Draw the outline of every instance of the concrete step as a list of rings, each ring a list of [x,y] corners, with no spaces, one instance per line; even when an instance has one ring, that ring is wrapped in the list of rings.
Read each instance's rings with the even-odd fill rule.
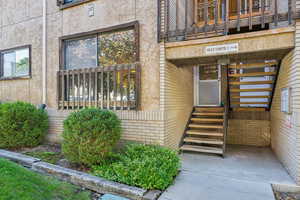
[[[218,137],[222,137],[224,136],[222,132],[216,131],[207,131],[193,130],[189,130],[185,132],[187,133],[186,134],[190,135],[205,136],[211,136]]]
[[[222,154],[221,155],[223,154],[223,149],[221,148],[211,147],[196,145],[190,145],[184,144],[180,149],[184,151],[189,151],[203,153]]]
[[[184,142],[194,143],[201,144],[210,144],[219,145],[223,145],[223,141],[219,139],[214,139],[204,138],[190,137],[186,137],[185,139],[184,137]]]

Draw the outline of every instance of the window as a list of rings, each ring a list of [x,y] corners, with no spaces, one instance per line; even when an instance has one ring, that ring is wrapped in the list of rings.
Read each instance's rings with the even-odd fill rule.
[[[134,29],[127,29],[123,30],[102,33],[100,32],[90,36],[87,36],[74,39],[69,39],[63,40],[64,55],[63,56],[64,61],[63,65],[64,69],[68,70],[73,69],[78,69],[98,67],[98,66],[103,67],[111,66],[119,64],[128,64],[136,62],[137,56],[137,47]]]
[[[17,48],[9,50],[2,51],[1,54],[1,77],[2,79],[15,78],[26,77],[30,75],[30,47],[20,47],[22,48]]]
[[[291,113],[291,88],[282,88],[281,91],[281,112],[283,112],[289,114]]]
[[[97,38],[95,37],[90,37],[88,38],[84,38],[72,40],[66,40],[65,43],[65,69],[75,69],[86,68],[97,67]]]
[[[113,27],[82,34],[78,34],[61,38],[61,49],[60,70],[58,74],[58,85],[59,89],[58,96],[60,109],[78,109],[86,107],[99,107],[103,109],[129,110],[138,108],[140,77],[139,55],[138,48],[139,37],[137,37],[138,29],[138,21]]]
[[[92,0],[57,0],[57,5],[62,9],[63,9],[71,7],[85,3],[90,1],[94,1]]]

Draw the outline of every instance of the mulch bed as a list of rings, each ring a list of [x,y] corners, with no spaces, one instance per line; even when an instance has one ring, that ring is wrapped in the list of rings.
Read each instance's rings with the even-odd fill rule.
[[[59,159],[57,159],[57,162],[51,164],[53,164],[58,165],[63,167],[71,169],[88,173],[88,171],[91,169],[87,167],[86,166],[69,162],[67,159],[66,160],[63,154],[62,155],[61,146],[58,144],[44,144],[37,147],[31,148],[24,148],[16,150],[14,150],[15,152],[30,155],[28,156],[36,157],[32,155],[29,154],[35,153],[50,152],[54,153],[58,155]],[[41,158],[39,158],[43,161],[48,162]]]

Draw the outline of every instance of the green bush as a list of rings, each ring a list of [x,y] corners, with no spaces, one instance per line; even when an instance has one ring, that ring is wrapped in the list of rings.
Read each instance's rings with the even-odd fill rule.
[[[92,167],[92,173],[97,176],[99,176],[110,180],[119,182],[124,183],[129,185],[141,187],[145,189],[158,189],[163,190],[167,188],[172,183],[174,178],[177,174],[180,166],[180,160],[176,152],[172,150],[163,147],[137,144],[130,144],[125,147],[124,153],[115,154],[113,158],[105,164]]]
[[[13,148],[30,147],[34,147],[40,144],[43,140],[48,128],[48,118],[47,114],[44,110],[38,109],[33,105],[28,103],[20,102],[16,102],[14,103],[6,103],[0,104],[0,148]]]
[[[64,128],[63,137],[62,150],[67,159],[75,163],[81,163],[90,166],[90,165],[102,163],[111,153],[113,148],[119,140],[121,135],[121,123],[116,114],[110,111],[105,110],[101,110],[93,108],[85,109],[80,111],[71,113],[69,117],[64,121]]]

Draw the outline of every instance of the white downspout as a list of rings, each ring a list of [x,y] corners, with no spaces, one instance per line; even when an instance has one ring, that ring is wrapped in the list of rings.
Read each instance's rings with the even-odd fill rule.
[[[42,103],[46,105],[47,105],[47,0],[43,0],[43,24],[42,49]]]

